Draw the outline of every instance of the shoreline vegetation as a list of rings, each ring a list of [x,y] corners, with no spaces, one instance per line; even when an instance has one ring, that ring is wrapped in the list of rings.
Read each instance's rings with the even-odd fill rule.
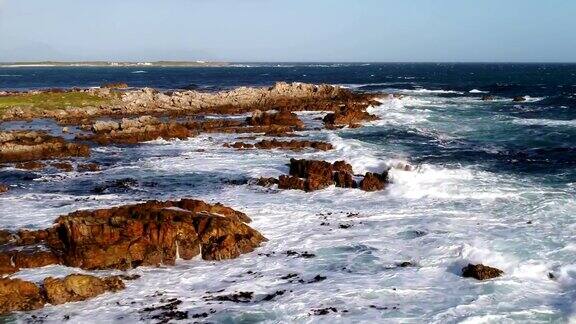
[[[224,149],[243,151],[258,149],[326,151],[333,149],[333,144],[305,139],[302,131],[321,130],[331,131],[347,127],[355,128],[379,118],[369,112],[371,107],[379,105],[382,98],[392,98],[393,94],[357,92],[337,86],[279,82],[273,86],[260,88],[244,87],[222,92],[174,91],[163,92],[149,88],[133,89],[122,83],[87,89],[57,89],[20,92],[3,92],[0,96],[0,124],[43,119],[51,120],[61,129],[56,133],[39,129],[0,131],[0,167],[11,167],[30,172],[53,168],[68,172],[100,172],[102,168],[90,160],[90,153],[94,147],[110,145],[135,145],[160,138],[165,140],[190,138],[203,133],[219,133],[236,134],[235,142],[223,145]],[[247,214],[218,203],[212,204],[182,196],[180,201],[150,201],[139,204],[89,211],[78,211],[57,218],[53,227],[39,230],[0,230],[0,314],[38,309],[47,303],[56,304],[87,299],[109,291],[117,291],[124,288],[123,280],[134,280],[125,275],[102,278],[74,275],[63,278],[46,278],[39,284],[9,277],[22,269],[57,264],[89,270],[125,270],[143,266],[173,265],[178,258],[195,262],[231,259],[253,251],[266,242],[266,233],[261,233],[247,225],[251,220]],[[392,165],[376,173],[356,174],[347,161],[328,161],[289,159],[289,174],[274,178],[264,174],[240,185],[250,184],[280,190],[298,190],[309,192],[335,186],[349,190],[377,191],[385,189],[390,182],[388,172],[390,168],[398,168],[411,173],[414,169],[410,164]],[[463,276],[484,280],[500,276],[502,271],[487,266],[471,264],[463,270]],[[94,189],[95,194],[106,192],[109,188],[129,186],[134,179],[123,179]],[[300,117],[301,111],[317,114],[315,126],[306,125]],[[0,193],[11,194],[11,183],[0,184]],[[200,255],[200,260],[190,260]]]
[[[157,61],[135,62],[131,62],[127,61],[123,62],[119,61],[74,61],[70,62],[56,61],[34,61],[12,62],[0,62],[0,68],[32,67],[222,67],[229,66],[229,62],[218,62],[204,61],[198,60],[200,61]]]

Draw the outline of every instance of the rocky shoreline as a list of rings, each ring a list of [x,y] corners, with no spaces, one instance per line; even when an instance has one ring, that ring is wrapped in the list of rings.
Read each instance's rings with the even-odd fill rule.
[[[335,86],[322,85],[278,83],[268,88],[239,88],[231,91],[214,93],[191,91],[160,92],[153,89],[126,89],[125,85],[73,91],[84,92],[109,100],[107,104],[90,107],[71,107],[59,109],[31,109],[24,107],[10,107],[0,116],[0,123],[50,118],[62,127],[62,136],[45,131],[33,130],[0,131],[0,167],[12,167],[24,170],[40,170],[49,167],[65,172],[97,172],[101,167],[88,160],[92,149],[109,145],[132,145],[158,139],[170,140],[185,139],[207,133],[249,134],[245,137],[234,136],[237,141],[224,144],[228,149],[245,150],[328,151],[333,149],[332,143],[298,139],[300,133],[320,127],[328,131],[346,127],[354,128],[379,118],[367,112],[369,107],[377,104],[381,93],[361,93]],[[196,257],[209,261],[232,259],[253,251],[267,240],[264,235],[247,225],[251,220],[246,214],[218,203],[212,204],[183,197],[177,201],[153,201],[104,209],[74,212],[56,219],[54,226],[41,230],[0,230],[0,284],[0,314],[37,309],[48,303],[53,304],[84,300],[104,293],[124,289],[121,277],[98,278],[86,275],[71,275],[62,279],[46,278],[41,284],[9,278],[21,269],[34,268],[57,264],[87,270],[110,269],[126,270],[142,266],[174,265],[177,260],[190,260]],[[291,158],[289,162],[289,173],[276,178],[263,175],[255,180],[257,185],[285,190],[301,190],[307,192],[325,189],[331,186],[367,192],[385,190],[390,181],[389,168],[357,175],[347,161],[328,161]],[[503,274],[500,270],[480,265],[470,265],[463,270],[463,275],[481,280],[493,278]],[[314,127],[301,120],[300,112],[318,113]],[[10,183],[1,183],[0,194],[10,192]],[[413,167],[407,164],[393,167],[412,172]],[[253,134],[272,138],[251,141]]]

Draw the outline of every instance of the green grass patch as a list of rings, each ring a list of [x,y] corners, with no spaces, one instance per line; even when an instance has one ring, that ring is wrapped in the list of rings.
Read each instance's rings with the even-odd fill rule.
[[[73,92],[55,93],[49,92],[51,93],[27,94],[19,94],[0,97],[0,117],[8,109],[14,107],[19,107],[25,109],[29,109],[32,111],[37,111],[59,109],[63,109],[71,107],[77,107],[96,106],[107,103],[110,103],[113,99],[100,97],[83,92]]]

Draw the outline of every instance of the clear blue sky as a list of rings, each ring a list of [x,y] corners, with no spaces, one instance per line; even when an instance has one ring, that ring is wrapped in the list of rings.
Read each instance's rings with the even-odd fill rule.
[[[501,61],[576,62],[576,0],[289,0],[20,0],[0,0],[0,61],[39,60],[161,60],[292,61]]]

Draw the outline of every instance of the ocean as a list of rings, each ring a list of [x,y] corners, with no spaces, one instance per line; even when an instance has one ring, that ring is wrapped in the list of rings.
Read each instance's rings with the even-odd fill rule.
[[[174,297],[182,301],[178,308],[193,314],[208,314],[200,320],[228,323],[274,323],[295,322],[370,323],[378,322],[419,323],[500,323],[504,322],[557,323],[576,321],[576,64],[324,64],[254,63],[215,68],[0,68],[0,90],[97,86],[109,82],[127,82],[130,86],[214,91],[242,86],[268,86],[277,81],[338,84],[358,91],[371,91],[404,96],[381,95],[380,104],[368,110],[381,118],[360,128],[332,131],[317,129],[319,113],[298,113],[309,129],[299,133],[307,138],[331,142],[336,149],[327,152],[239,151],[221,145],[236,140],[234,134],[203,134],[187,140],[158,140],[135,146],[107,146],[94,149],[91,160],[106,167],[96,174],[49,171],[30,173],[9,167],[0,169],[0,181],[17,185],[0,198],[0,228],[43,228],[51,225],[55,217],[80,209],[106,207],[152,199],[176,199],[191,197],[224,204],[247,213],[254,221],[250,224],[270,240],[260,248],[237,259],[218,262],[180,261],[173,267],[133,269],[129,272],[143,277],[127,283],[127,290],[79,303],[72,303],[16,315],[15,320],[24,321],[40,318],[48,322],[60,322],[65,317],[74,322],[122,322],[153,321],[141,309]],[[380,193],[330,187],[313,193],[267,189],[246,182],[252,178],[286,175],[291,157],[351,162],[355,172],[380,171],[387,166],[410,163],[415,171],[391,170],[392,184]],[[503,269],[503,277],[481,282],[461,277],[461,268],[469,263],[481,263]],[[22,270],[15,277],[37,280],[44,277],[82,271],[59,266]],[[205,301],[207,292],[254,292],[254,299],[244,303]],[[131,188],[94,193],[94,186],[126,177],[138,180]],[[0,123],[2,130],[38,126],[57,129],[50,121]],[[315,257],[299,259],[287,251],[309,252]],[[314,315],[314,310],[329,308],[327,315]],[[523,102],[512,101],[513,97],[525,97]],[[265,296],[282,291],[268,301]]]

